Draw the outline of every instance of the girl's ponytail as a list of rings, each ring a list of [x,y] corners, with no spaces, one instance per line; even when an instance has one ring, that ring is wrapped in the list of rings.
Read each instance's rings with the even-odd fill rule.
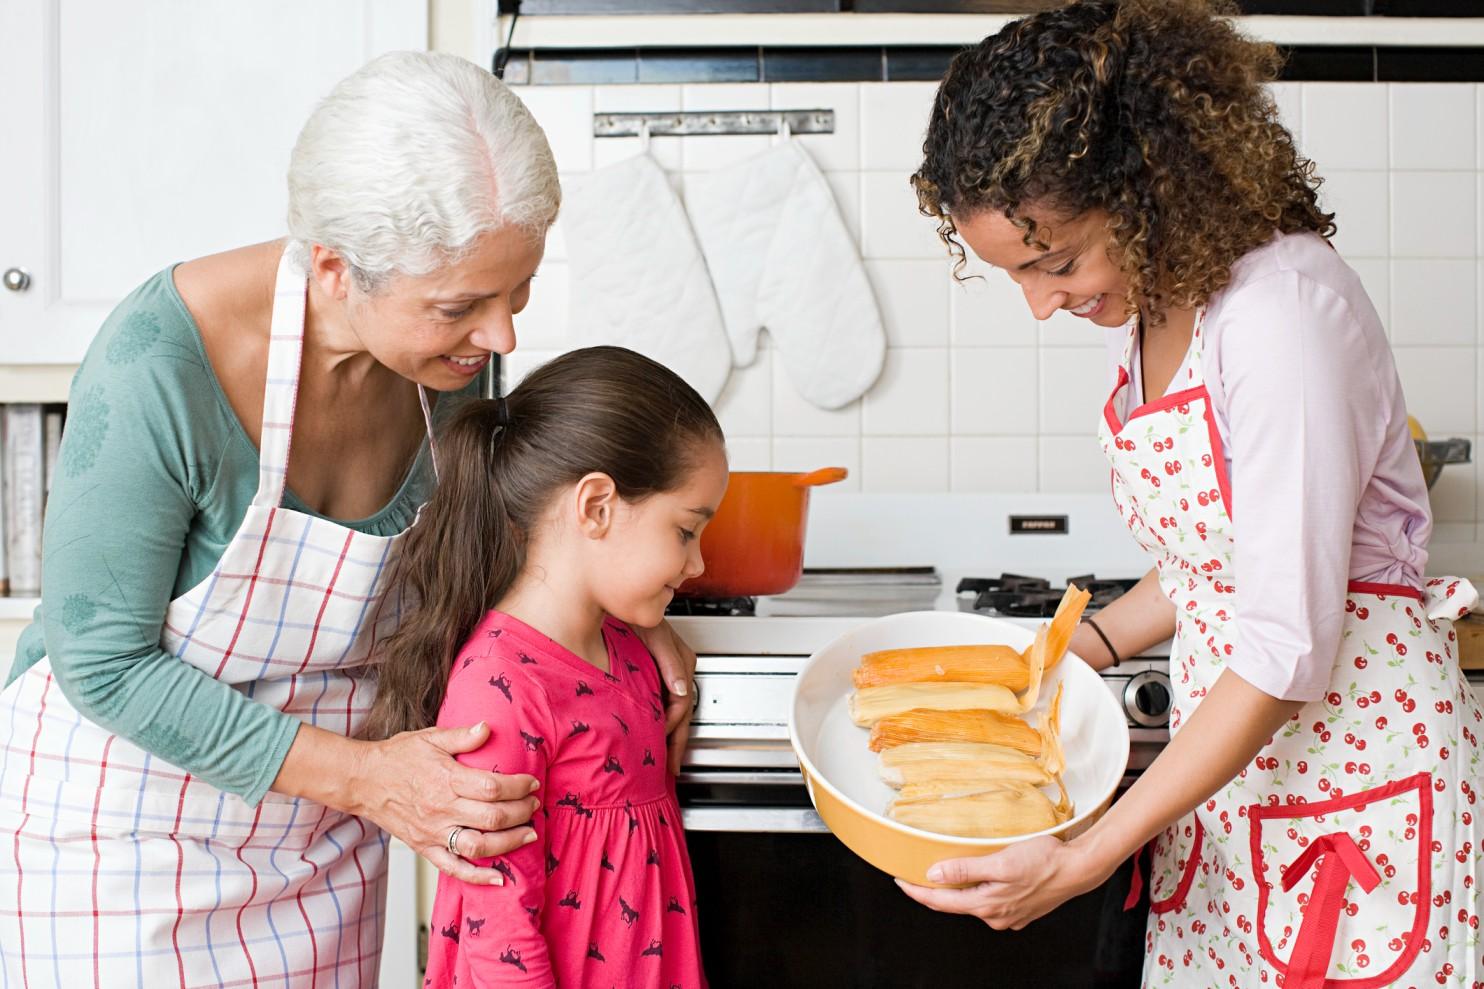
[[[519,573],[523,554],[522,542],[505,506],[501,475],[508,435],[513,429],[504,399],[471,401],[457,412],[438,437],[439,482],[404,543],[389,585],[402,617],[398,628],[382,643],[378,694],[360,735],[378,739],[433,724],[443,700],[451,661],[478,623],[506,591]]]

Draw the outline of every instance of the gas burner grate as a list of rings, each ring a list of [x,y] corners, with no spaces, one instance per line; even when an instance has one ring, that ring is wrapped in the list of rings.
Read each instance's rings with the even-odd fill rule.
[[[674,599],[666,609],[666,615],[722,617],[755,616],[756,610],[756,598],[748,596],[723,598],[699,598],[679,597]]]
[[[956,587],[957,594],[975,594],[972,611],[988,614],[1013,617],[1052,617],[1065,592],[1065,587],[1053,587],[1048,579],[1014,574],[1003,574],[998,578],[963,578]],[[1069,582],[1093,594],[1086,610],[1094,611],[1106,606],[1137,583],[1137,579],[1102,579],[1087,575],[1070,578]]]

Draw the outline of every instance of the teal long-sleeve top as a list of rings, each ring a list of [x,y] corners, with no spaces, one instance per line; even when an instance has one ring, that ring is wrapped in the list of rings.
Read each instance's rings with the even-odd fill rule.
[[[167,604],[210,575],[242,521],[258,485],[258,452],[229,404],[206,356],[199,330],[175,287],[172,266],[149,279],[122,302],[106,320],[72,382],[68,417],[45,516],[42,600],[31,623],[22,633],[7,683],[47,656],[62,693],[86,718],[223,790],[256,805],[278,774],[300,723],[162,650],[160,640]],[[432,479],[426,441],[392,501],[370,518],[338,522],[365,534],[390,535],[407,528],[430,491]],[[317,515],[287,491],[284,506]],[[456,402],[439,402],[440,420]]]

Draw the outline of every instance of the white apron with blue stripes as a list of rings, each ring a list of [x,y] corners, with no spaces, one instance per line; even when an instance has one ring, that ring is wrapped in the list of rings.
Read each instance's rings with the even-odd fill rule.
[[[385,836],[374,825],[311,802],[269,794],[254,808],[83,718],[64,698],[44,659],[0,694],[0,862],[0,974],[4,987],[372,986],[376,981],[385,894]],[[287,250],[278,270],[263,408],[259,487],[239,529],[210,576],[168,606],[161,646],[184,661],[305,722],[347,735],[357,729],[374,695],[375,677],[367,658],[374,640],[387,632],[394,617],[378,608],[388,571],[404,535],[376,536],[282,507],[302,349],[307,276]]]

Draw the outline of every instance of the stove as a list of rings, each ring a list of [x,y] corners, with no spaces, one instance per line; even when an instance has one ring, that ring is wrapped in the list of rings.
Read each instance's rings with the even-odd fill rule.
[[[1010,574],[989,578],[943,574],[930,566],[807,569],[796,590],[776,597],[758,599],[752,614],[697,610],[669,617],[670,622],[697,653],[697,706],[685,767],[679,779],[687,826],[698,829],[735,826],[737,818],[714,798],[722,787],[734,798],[738,787],[803,785],[788,737],[788,715],[794,677],[811,654],[856,625],[878,615],[915,610],[955,610],[977,612],[1033,628],[1050,619],[1065,590],[1064,581]],[[1133,658],[1103,673],[1103,681],[1125,709],[1132,742],[1127,784],[1151,762],[1168,739],[1167,727],[1171,701],[1167,648]],[[802,793],[796,803],[805,814],[772,810],[748,815],[749,827],[824,830]],[[1069,580],[1094,592],[1086,611],[1093,614],[1135,583],[1137,578],[1106,579],[1087,574]]]
[[[1122,703],[1131,733],[1130,771],[1125,777],[1125,786],[1151,762],[1168,739],[1168,723],[1173,700],[1169,679],[1168,642],[1150,652],[1102,671],[1103,680]],[[1020,624],[1037,625],[1052,618],[1067,589],[1046,579],[1006,573],[997,578],[964,577],[958,581],[956,589],[960,610],[1009,619],[1033,619]],[[1090,574],[1066,578],[1066,582],[1092,594],[1084,612],[1089,615],[1107,606],[1139,582],[1137,578],[1102,578]]]
[[[675,597],[666,609],[666,616],[698,616],[727,617],[750,616],[756,614],[757,598],[750,596],[738,596],[736,597],[711,598]]]
[[[956,590],[960,598],[962,610],[1000,617],[1024,617],[1049,619],[1053,616],[1065,593],[1066,587],[1053,587],[1051,581],[1042,577],[1031,577],[1014,574],[1003,574],[997,578],[966,577],[959,580]],[[1106,606],[1137,583],[1137,579],[1101,579],[1091,575],[1069,577],[1066,582],[1092,594],[1085,610],[1092,612]]]

